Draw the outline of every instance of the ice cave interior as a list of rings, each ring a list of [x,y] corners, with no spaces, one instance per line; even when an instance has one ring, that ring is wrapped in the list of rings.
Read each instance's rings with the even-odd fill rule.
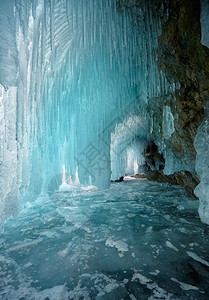
[[[6,300],[25,299],[141,299],[209,299],[209,242],[208,235],[209,213],[209,23],[209,0],[9,0],[0,0],[0,232],[0,298]]]

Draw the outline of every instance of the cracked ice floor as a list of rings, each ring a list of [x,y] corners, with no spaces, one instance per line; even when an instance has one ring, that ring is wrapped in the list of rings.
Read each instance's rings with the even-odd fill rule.
[[[40,197],[33,203],[26,203],[16,218],[11,218],[5,223],[4,230],[0,237],[0,298],[9,300],[16,299],[58,300],[71,299],[132,299],[209,299],[209,246],[208,235],[209,227],[201,223],[197,214],[198,200],[186,197],[182,188],[175,186],[150,182],[142,179],[129,182],[113,183],[107,191],[85,191],[74,193],[56,193],[50,197]]]

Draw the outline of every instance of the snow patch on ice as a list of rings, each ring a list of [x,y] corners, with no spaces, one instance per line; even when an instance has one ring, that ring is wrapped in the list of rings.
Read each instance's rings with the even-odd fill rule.
[[[112,282],[112,283],[107,284],[104,289],[103,291],[107,293],[110,293],[119,286],[118,285],[116,282]]]
[[[201,258],[196,254],[192,252],[188,251],[187,252],[188,256],[189,256],[195,260],[207,266],[208,268],[209,266],[209,262]]]
[[[173,294],[169,293],[160,287],[154,282],[150,279],[139,273],[140,272],[135,271],[135,273],[132,278],[132,282],[133,281],[137,279],[138,279],[141,284],[146,286],[148,289],[153,291],[153,295],[148,298],[148,300],[165,299],[172,299]]]
[[[128,251],[128,247],[127,243],[124,243],[126,242],[120,240],[116,241],[115,241],[111,239],[109,237],[106,241],[105,245],[112,247],[115,247],[118,251],[124,253],[122,252],[126,252]]]
[[[96,191],[99,189],[95,186],[91,185],[91,186],[84,187],[83,185],[82,190],[87,191]]]
[[[180,251],[173,245],[173,244],[168,241],[166,241],[166,246],[178,252]]]
[[[88,186],[83,186],[79,184],[75,183],[71,183],[69,184],[65,182],[61,184],[59,188],[59,192],[63,192],[80,191],[97,191],[98,189],[97,187],[92,185]]]
[[[147,283],[153,281],[151,280],[139,273],[135,273],[132,278],[132,281],[136,280],[137,279],[138,279],[140,283],[144,285],[147,284]]]
[[[200,289],[195,286],[188,284],[182,282],[177,280],[178,279],[172,278],[170,279],[175,282],[180,284],[181,289],[186,291],[191,290],[198,290]]]
[[[161,272],[159,270],[155,270],[155,272],[149,272],[149,274],[156,276]]]

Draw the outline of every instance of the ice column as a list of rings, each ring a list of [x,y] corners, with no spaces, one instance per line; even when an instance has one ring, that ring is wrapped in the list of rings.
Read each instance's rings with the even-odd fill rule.
[[[17,212],[18,202],[17,200],[18,196],[18,177],[17,168],[18,164],[17,157],[16,126],[17,104],[17,90],[16,86],[17,82],[17,53],[15,35],[15,24],[13,12],[14,12],[14,1],[1,1],[0,4],[0,79],[0,222],[4,221],[8,216]]]
[[[13,190],[16,184],[26,200],[34,199],[41,193],[47,193],[49,183],[57,187],[57,181],[62,182],[63,166],[70,171],[73,180],[79,179],[82,184],[89,184],[89,176],[93,184],[101,188],[108,188],[111,174],[111,162],[110,155],[111,135],[116,133],[116,126],[139,114],[142,119],[150,119],[149,115],[146,111],[148,100],[169,92],[170,87],[163,73],[158,70],[156,53],[157,42],[161,29],[161,14],[147,1],[141,1],[139,6],[125,1],[109,0],[53,0],[49,1],[39,0],[23,0],[11,1],[1,0],[1,14],[0,53],[2,58],[0,62],[0,105],[1,159],[2,163],[1,170],[4,178],[1,185],[1,199],[2,211],[6,211],[6,203],[11,207],[16,207],[12,203],[17,197]],[[135,130],[135,122],[130,130],[135,136],[129,135],[128,139],[131,143],[146,136],[142,124]],[[117,170],[121,170],[121,165],[117,163]],[[126,152],[130,146],[128,142]]]
[[[196,187],[195,192],[196,196],[198,197],[200,202],[199,205],[199,214],[202,221],[203,222],[209,224],[209,119],[207,118],[201,125],[198,130],[195,140],[195,148],[197,152],[196,165],[196,170],[199,176],[201,181],[199,185]]]
[[[197,153],[196,162],[196,170],[200,178],[200,184],[196,187],[195,192],[196,195],[199,199],[199,214],[202,222],[209,224],[209,99],[205,96],[204,102],[205,110],[205,119],[201,125],[198,129],[194,144]],[[202,34],[201,43],[209,48],[209,0],[201,0],[201,14],[200,18],[201,24],[201,32]]]

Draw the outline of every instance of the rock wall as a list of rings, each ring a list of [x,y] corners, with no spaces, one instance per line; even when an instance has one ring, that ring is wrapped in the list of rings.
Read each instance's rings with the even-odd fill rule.
[[[162,33],[159,38],[159,43],[157,56],[159,68],[165,73],[169,82],[174,83],[174,90],[155,99],[150,99],[148,106],[149,113],[153,115],[153,128],[152,137],[158,146],[165,159],[165,165],[164,172],[161,171],[160,180],[164,181],[166,175],[170,176],[169,181],[185,186],[188,194],[193,195],[194,188],[199,183],[199,179],[195,170],[196,154],[194,144],[194,140],[198,129],[204,118],[204,100],[208,98],[209,94],[209,49],[201,44],[200,5],[199,1],[182,0],[163,1],[169,12],[169,17],[167,21],[163,26]],[[171,115],[167,114],[167,125],[169,122],[169,117],[174,124],[170,127],[170,134],[166,134],[164,122],[165,117],[165,107],[169,107]],[[178,86],[177,90],[175,86]]]

